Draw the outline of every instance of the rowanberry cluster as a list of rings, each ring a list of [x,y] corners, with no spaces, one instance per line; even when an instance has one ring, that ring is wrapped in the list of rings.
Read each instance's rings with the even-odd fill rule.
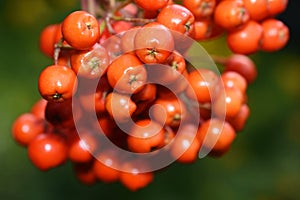
[[[145,187],[153,180],[154,172],[163,169],[174,161],[182,163],[194,163],[199,156],[221,156],[228,151],[238,132],[243,129],[250,112],[247,102],[247,86],[255,80],[257,73],[255,64],[246,54],[253,53],[258,50],[273,51],[281,48],[288,42],[288,27],[273,17],[283,11],[286,7],[287,1],[278,0],[184,0],[176,3],[171,0],[147,0],[106,1],[82,0],[82,10],[72,12],[61,23],[49,25],[40,33],[40,48],[43,53],[53,59],[54,63],[43,69],[39,76],[38,87],[40,94],[43,98],[35,103],[30,111],[19,116],[13,124],[12,133],[15,140],[28,149],[28,155],[33,164],[41,170],[48,170],[61,165],[68,160],[73,163],[76,175],[83,183],[92,184],[99,180],[108,183],[118,181],[132,191]],[[213,68],[213,61],[195,48],[197,41],[203,41],[220,36],[227,32],[227,43],[234,54],[226,58],[213,57],[213,60],[222,66],[221,74]],[[201,58],[197,62],[193,61],[195,53]]]

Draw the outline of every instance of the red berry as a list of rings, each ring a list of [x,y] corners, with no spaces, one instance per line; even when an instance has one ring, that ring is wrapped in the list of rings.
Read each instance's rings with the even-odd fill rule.
[[[45,133],[41,134],[37,137],[29,144],[28,149],[28,155],[30,159],[35,166],[41,170],[48,170],[58,166],[62,164],[66,161],[67,157],[67,146],[64,139],[61,136],[54,133]]]
[[[230,56],[225,63],[225,67],[224,70],[227,71],[234,71],[240,74],[246,79],[248,83],[252,83],[256,78],[257,74],[257,71],[255,63],[252,60],[252,59],[245,55],[239,54],[234,54]]]
[[[245,7],[243,1],[239,0],[225,0],[227,1],[222,1],[216,6],[214,14],[214,20],[217,24],[225,29],[229,30],[236,29],[241,27],[247,22],[248,22],[250,17],[248,12]]]
[[[232,126],[231,126],[228,122],[213,118],[206,121],[202,124],[198,130],[197,136],[199,141],[200,141],[202,146],[201,148],[205,148],[209,150],[213,150],[209,154],[218,155],[222,155],[229,150],[230,147],[236,136],[236,133]]]
[[[160,9],[164,7],[168,4],[169,0],[147,0],[149,1],[141,0],[134,0],[135,3],[140,7],[145,10],[150,11],[155,11]]]
[[[214,11],[216,4],[216,0],[183,0],[183,5],[192,12],[196,19],[206,18],[210,16],[214,13]]]
[[[63,37],[66,41],[69,44],[76,49],[83,50],[89,49],[92,48],[95,43],[99,41],[100,37],[100,28],[97,20],[94,16],[89,13],[85,11],[74,11],[66,17],[62,23],[62,25],[61,29]]]
[[[104,150],[106,151],[102,152],[97,156],[93,166],[93,169],[96,176],[99,180],[103,182],[108,183],[114,182],[119,180],[120,175],[120,171],[118,169],[120,168],[119,164],[120,165],[118,160],[119,158],[113,150]]]
[[[244,2],[245,7],[249,13],[251,19],[257,21],[259,21],[267,17],[269,13],[268,12],[268,1],[266,0],[243,0]]]
[[[25,113],[21,115],[14,121],[14,122],[12,126],[12,134],[15,141],[24,146],[27,146],[32,141],[40,134],[44,131],[44,120],[40,118],[39,118],[33,114],[29,113]]]
[[[139,59],[143,62],[147,64],[156,63],[164,63],[168,58],[174,49],[174,41],[171,33],[168,28],[167,28],[161,24],[156,22],[152,22],[145,25],[137,31],[134,38],[135,52]]]
[[[164,131],[163,126],[154,121],[152,121],[149,119],[143,119],[145,120],[140,120],[136,122],[134,127],[130,130],[129,135],[127,141],[129,150],[139,153],[147,153],[156,150],[160,148],[164,145]]]
[[[120,175],[120,182],[127,188],[132,191],[136,191],[142,188],[143,188],[153,181],[154,176],[153,172],[141,172],[141,170],[144,170],[143,166],[144,164],[137,160],[133,160],[133,161],[126,162],[122,165],[121,169],[122,171]]]
[[[49,101],[57,102],[61,102],[72,97],[77,88],[77,77],[73,70],[65,66],[56,65],[52,65],[47,67],[41,72],[41,73],[39,77],[38,84],[38,88],[40,93],[43,98]]]
[[[218,81],[218,79],[217,75],[213,71],[206,69],[199,69],[193,71],[189,73],[188,78],[189,84],[190,86],[186,88],[186,93],[188,97],[203,103],[207,102],[211,102],[211,97],[213,94],[216,85]]]
[[[245,54],[250,54],[254,53],[259,50],[261,40],[263,32],[263,28],[262,27],[258,22],[252,20],[247,23],[241,28],[228,33],[227,39],[227,43],[229,47],[234,53]]]
[[[189,36],[193,33],[194,29],[194,24],[195,18],[193,14],[188,9],[183,6],[177,4],[173,4],[165,7],[160,11],[157,17],[157,21],[173,31],[177,31],[182,34]]]
[[[261,49],[268,52],[275,51],[276,51],[284,47],[287,43],[289,39],[289,30],[287,26],[282,22],[280,20],[274,19],[268,19],[264,21],[263,21],[261,25],[262,25],[263,31],[261,42]]]

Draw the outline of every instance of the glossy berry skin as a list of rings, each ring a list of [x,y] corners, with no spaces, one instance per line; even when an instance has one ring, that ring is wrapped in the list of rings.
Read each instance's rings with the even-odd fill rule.
[[[237,0],[225,0],[227,1],[222,1],[216,6],[214,16],[214,21],[220,26],[227,30],[230,30],[238,28],[244,25],[249,19],[250,18],[248,12],[245,7],[243,1]]]
[[[80,133],[80,137],[76,137],[73,142],[72,141],[70,145],[69,143],[68,155],[69,159],[74,162],[80,162],[82,163],[91,161],[93,158],[92,154],[93,152],[96,148],[96,140],[91,134],[85,133]]]
[[[190,10],[196,19],[207,18],[211,16],[214,12],[214,11],[216,4],[216,0],[183,0],[183,4],[186,8]]]
[[[136,50],[134,42],[135,37],[136,33],[140,30],[141,26],[137,26],[133,27],[129,30],[125,32],[121,35],[121,44],[122,52],[125,53],[131,53],[129,52],[135,53],[134,51]]]
[[[117,92],[111,92],[111,93],[107,95],[105,104],[107,112],[108,112],[111,117],[113,117],[114,120],[118,122],[125,122],[129,120],[136,109],[137,108],[135,103],[131,100],[129,95],[116,93]]]
[[[153,181],[154,177],[154,176],[153,172],[141,172],[142,169],[143,171],[143,167],[141,167],[142,163],[141,165],[139,161],[132,160],[134,161],[125,162],[121,167],[120,182],[128,189],[132,191],[136,191],[145,187]]]
[[[151,117],[160,124],[172,127],[177,127],[185,120],[187,113],[185,105],[175,96],[168,96],[170,97],[161,98],[157,98],[154,102],[154,108],[153,106],[150,112]]]
[[[228,120],[228,121],[237,132],[240,131],[242,131],[244,128],[247,120],[250,114],[250,109],[248,105],[247,104],[243,104],[240,109],[240,110],[236,116]]]
[[[224,71],[234,71],[240,74],[246,79],[248,84],[253,82],[256,79],[257,75],[257,71],[255,63],[252,60],[252,59],[245,55],[241,54],[232,54],[226,61],[224,64]]]
[[[38,88],[40,93],[43,98],[49,101],[56,102],[62,102],[67,99],[70,99],[73,95],[76,90],[77,86],[77,77],[73,70],[65,66],[57,65],[52,65],[47,67],[40,73],[40,74],[38,82]]]
[[[96,158],[93,165],[93,169],[97,179],[105,183],[111,183],[119,180],[120,175],[120,171],[118,169],[120,168],[119,159],[118,161],[119,158],[113,150],[105,150],[99,154]]]
[[[186,124],[181,127],[180,132],[181,133],[177,132],[177,136],[174,139],[173,143],[171,143],[172,145],[171,153],[173,157],[177,159],[176,161],[182,163],[192,163],[196,161],[198,157],[198,153],[200,149],[200,143],[197,138],[196,136],[197,132],[197,128],[198,127],[193,124]]]
[[[241,28],[231,32],[227,35],[227,43],[232,52],[240,54],[251,54],[257,52],[259,49],[262,36],[263,32],[263,28],[262,27],[258,22],[251,20],[247,23]]]
[[[147,66],[148,72],[148,81],[153,82],[161,84],[171,84],[175,82],[181,76],[183,76],[183,74],[186,69],[186,63],[184,58],[178,51],[174,50],[167,59],[165,63],[163,65],[152,67],[151,65]]]
[[[164,7],[168,4],[169,0],[147,0],[149,1],[141,0],[134,0],[135,3],[140,7],[145,10],[150,11],[156,11]]]
[[[244,2],[245,7],[249,13],[251,19],[256,21],[260,21],[267,17],[268,17],[269,12],[268,14],[269,5],[268,0],[243,0]]]
[[[14,122],[12,126],[12,135],[15,141],[19,143],[20,145],[27,146],[32,141],[40,134],[44,131],[44,120],[38,117],[31,113],[25,113],[21,115],[14,121]]]
[[[173,4],[165,7],[161,10],[157,17],[157,21],[173,31],[177,31],[182,34],[189,36],[192,34],[194,27],[195,16],[186,8],[183,6],[177,4]]]
[[[67,157],[67,146],[64,139],[61,136],[54,133],[43,133],[33,140],[28,147],[28,154],[29,158],[36,167],[43,171],[51,169],[58,166],[62,164],[66,161]]]
[[[261,42],[261,49],[265,51],[270,52],[279,50],[284,47],[287,43],[289,39],[289,30],[287,26],[282,22],[280,20],[274,19],[268,19],[264,21],[261,23],[263,31]]]
[[[84,84],[79,85],[80,94],[77,95],[80,103],[84,111],[91,112],[102,113],[106,112],[105,103],[106,96],[112,91],[112,87],[109,84],[106,76],[104,74],[99,80],[95,79],[98,82],[97,86],[96,91],[91,91],[91,88],[94,88],[94,84],[96,84],[94,80],[90,82],[86,79],[84,80]]]
[[[105,48],[98,44],[95,44],[91,50],[87,51],[80,51],[72,55],[70,60],[72,69],[73,69],[76,74],[82,77],[93,79],[94,78],[99,78],[104,74],[106,73],[108,65],[109,65],[109,59],[108,54],[105,49]]]
[[[286,10],[286,8],[288,4],[288,0],[267,0],[268,4],[268,10],[269,16],[273,17],[281,13],[285,10]]]
[[[199,69],[193,71],[189,73],[188,77],[189,87],[187,87],[186,92],[186,93],[188,97],[203,103],[208,102],[210,102],[214,91],[214,89],[218,81],[218,79],[217,75],[213,71],[206,69]]]
[[[195,21],[194,26],[194,31],[192,35],[193,39],[197,40],[198,41],[203,41],[215,38],[222,35],[224,33],[224,29],[215,23],[213,20],[209,19],[205,19],[201,20]]]
[[[230,147],[236,136],[236,133],[232,126],[231,126],[228,122],[213,118],[206,121],[199,127],[197,135],[198,140],[202,143],[201,144],[202,148],[212,149],[211,150],[210,154],[213,155],[220,156],[222,155],[229,150]]]
[[[37,117],[43,119],[45,118],[45,109],[47,104],[47,100],[46,100],[42,98],[40,100],[36,101],[32,107],[31,106],[30,113],[31,113],[35,115]]]
[[[121,93],[133,94],[141,90],[147,79],[147,73],[145,67],[144,67],[142,62],[134,55],[130,54],[123,54],[115,59],[109,66],[107,70],[107,77],[110,85],[116,90]]]
[[[238,88],[241,92],[243,94],[247,93],[246,92],[247,86],[247,82],[245,78],[243,76],[236,72],[232,71],[228,71],[226,72],[225,72],[221,75],[221,79],[224,85],[224,87],[234,87]]]
[[[152,102],[156,98],[157,86],[154,84],[148,83],[147,85],[146,83],[142,90],[135,94],[131,97],[133,101],[137,102],[148,101]]]
[[[229,118],[233,117],[237,115],[243,103],[244,99],[244,95],[240,89],[236,87],[232,86],[234,87],[224,87],[224,90],[219,91],[216,96],[212,105],[214,109],[213,111],[215,115],[221,118],[224,117]]]
[[[92,48],[95,43],[99,41],[100,37],[100,28],[97,20],[94,16],[89,13],[85,11],[75,11],[70,14],[63,20],[61,29],[63,37],[66,41],[69,44],[74,48],[80,50],[84,50]]]
[[[156,122],[149,119],[145,119],[136,122],[134,127],[130,130],[129,135],[127,141],[129,150],[133,152],[140,153],[147,153],[160,148],[164,145],[164,130],[162,126]]]
[[[54,49],[55,43],[57,43],[58,42],[60,38],[57,38],[57,36],[61,30],[61,25],[59,24],[51,24],[47,26],[41,31],[39,41],[39,48],[43,54],[51,58],[53,58],[54,54]]]
[[[166,27],[161,24],[156,22],[152,22],[145,25],[139,29],[135,36],[134,40],[135,52],[137,56],[142,62],[147,64],[158,63],[164,63],[168,58],[174,49],[174,40],[171,32]]]

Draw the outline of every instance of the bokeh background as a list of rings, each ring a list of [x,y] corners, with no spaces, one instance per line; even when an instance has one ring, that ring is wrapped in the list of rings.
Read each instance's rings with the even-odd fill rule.
[[[289,44],[282,51],[271,53],[260,52],[251,56],[257,64],[259,75],[256,82],[249,86],[248,93],[251,115],[244,130],[238,136],[229,152],[221,158],[204,158],[191,165],[174,164],[166,170],[156,174],[154,182],[144,189],[134,193],[130,192],[118,183],[108,185],[100,183],[93,186],[85,186],[78,182],[73,173],[70,163],[47,172],[41,172],[34,167],[28,159],[26,149],[19,146],[14,142],[11,136],[11,126],[15,118],[22,113],[27,112],[35,101],[40,98],[37,89],[37,81],[40,70],[52,62],[38,51],[38,39],[40,31],[48,24],[60,22],[68,13],[79,8],[79,3],[75,0],[60,1],[56,0],[0,0],[0,200],[13,200],[28,199],[32,200],[89,199],[160,199],[210,199],[221,200],[225,199],[262,200],[295,200],[300,199],[300,49],[300,16],[299,12],[300,2],[295,0],[290,0],[288,9],[278,17],[290,27],[291,37]],[[222,41],[205,43],[204,45],[210,53],[215,53],[229,54],[228,50],[221,45]]]

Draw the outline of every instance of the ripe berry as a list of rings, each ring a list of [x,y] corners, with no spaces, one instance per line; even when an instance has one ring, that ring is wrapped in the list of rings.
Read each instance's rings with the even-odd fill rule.
[[[97,20],[94,16],[87,12],[83,11],[74,11],[65,18],[62,23],[61,29],[63,37],[66,41],[69,44],[74,48],[80,50],[84,50],[92,48],[95,43],[99,41],[100,37],[100,28]]]
[[[59,24],[50,24],[44,28],[40,34],[39,43],[39,47],[42,53],[51,58],[53,58],[54,54],[54,47],[60,38],[57,38],[57,36],[61,31],[61,25]]]
[[[214,21],[220,26],[227,30],[228,30],[236,29],[242,27],[248,20],[249,22],[249,14],[244,5],[243,1],[239,0],[225,0],[227,1],[222,1],[216,6],[214,14]]]
[[[35,102],[35,103],[31,108],[30,113],[34,114],[37,117],[43,119],[45,118],[45,110],[47,103],[47,101],[46,100],[42,98],[42,99],[39,100]]]
[[[267,0],[268,4],[268,12],[271,17],[275,16],[283,12],[286,8],[288,4],[288,0]]]
[[[150,11],[155,11],[160,9],[164,7],[168,4],[169,0],[147,0],[149,1],[141,0],[134,0],[135,3],[140,7],[145,10]]]
[[[120,175],[120,182],[127,188],[132,191],[137,191],[137,190],[145,187],[150,183],[153,181],[154,176],[153,172],[141,172],[142,169],[143,171],[143,166],[141,165],[146,165],[137,160],[133,160],[133,161],[126,162],[122,165],[121,169],[122,171]]]
[[[30,159],[35,166],[41,170],[48,170],[58,166],[62,164],[66,161],[67,157],[67,146],[64,139],[59,135],[54,133],[45,133],[41,134],[37,137],[29,144],[28,149],[28,155]]]
[[[251,20],[247,23],[241,28],[228,33],[227,38],[227,42],[228,46],[234,53],[243,54],[250,54],[254,53],[258,50],[259,50],[261,39],[263,33],[263,29],[261,25],[257,22]]]
[[[98,179],[103,182],[108,183],[114,182],[119,180],[120,175],[120,171],[118,169],[120,168],[118,159],[119,159],[115,152],[112,150],[106,150],[102,152],[97,156],[93,165],[93,169],[95,174],[97,178]]]
[[[177,127],[185,120],[187,113],[185,105],[175,96],[173,95],[163,98],[158,98],[154,101],[154,105],[152,109],[150,110],[150,114],[153,119],[163,125],[174,127]]]
[[[161,10],[157,17],[157,21],[173,31],[177,31],[182,34],[189,36],[191,35],[194,29],[194,24],[195,18],[193,14],[188,9],[183,6],[177,4],[173,4],[165,7]]]
[[[284,47],[287,43],[289,39],[289,30],[287,26],[282,22],[280,20],[274,19],[268,19],[264,21],[261,23],[263,31],[261,42],[261,49],[268,52],[275,51],[276,51]]]
[[[256,78],[257,74],[257,71],[255,63],[247,56],[240,54],[233,54],[228,58],[224,64],[225,66],[224,70],[227,71],[234,71],[240,74],[246,79],[248,83],[252,83]]]
[[[206,40],[215,38],[219,36],[224,33],[224,29],[215,23],[213,20],[209,19],[201,19],[203,20],[199,20],[194,23],[194,31],[192,35],[193,39],[197,40],[198,41],[204,41]]]
[[[249,13],[251,19],[257,21],[258,21],[262,20],[268,16],[268,1],[266,0],[243,0],[245,7]]]
[[[106,104],[106,109],[110,116],[113,117],[114,120],[118,122],[125,122],[129,120],[136,109],[136,104],[129,98],[131,97],[125,94],[120,94],[115,92],[111,92],[108,96],[107,94],[105,106]]]
[[[76,137],[76,139],[69,145],[68,156],[71,161],[76,162],[82,162],[82,163],[91,161],[93,158],[92,154],[93,152],[96,148],[96,143],[95,138],[91,135],[87,133],[82,133],[81,132],[80,137]]]
[[[214,13],[214,11],[216,4],[216,0],[183,0],[183,5],[192,12],[195,18],[197,19],[206,18],[210,16]]]
[[[243,95],[246,91],[247,87],[247,82],[245,78],[243,76],[236,72],[232,71],[226,71],[228,72],[224,72],[221,76],[221,79],[224,85],[224,87],[235,87],[239,89],[242,93]]]
[[[107,72],[107,77],[110,85],[117,91],[123,93],[132,94],[137,92],[141,90],[143,87],[146,81],[147,77],[147,73],[145,67],[144,67],[142,62],[135,56],[131,54],[123,54],[115,59],[109,66]]]
[[[178,162],[185,163],[191,163],[195,162],[198,157],[198,153],[201,146],[197,138],[196,137],[197,132],[197,128],[198,127],[193,124],[185,124],[184,126],[179,129],[180,133],[178,131],[177,133],[172,144],[172,146],[171,153],[173,157],[177,159]]]
[[[218,80],[218,79],[217,75],[213,71],[206,69],[199,69],[193,71],[189,73],[188,78],[189,84],[190,86],[186,88],[186,93],[188,97],[203,103],[212,101],[211,100],[211,96],[213,95],[214,89]]]
[[[168,28],[167,28],[161,24],[156,22],[152,22],[145,25],[137,31],[134,38],[135,52],[139,59],[143,62],[147,64],[156,63],[164,63],[168,58],[174,49],[174,41],[171,33]]]
[[[105,48],[98,44],[95,44],[91,50],[82,51],[78,51],[78,52],[72,55],[70,60],[72,69],[80,76],[87,78],[100,78],[106,71],[109,64],[109,58]]]
[[[139,153],[147,153],[155,150],[161,148],[164,144],[164,133],[163,126],[154,121],[152,121],[149,119],[143,119],[145,120],[140,120],[136,122],[134,127],[129,131],[129,135],[127,141],[129,150]]]
[[[183,76],[183,74],[186,69],[186,63],[184,58],[179,52],[175,51],[174,50],[163,65],[149,66],[148,67],[148,80],[151,82],[159,83],[160,84],[170,84],[177,80],[180,76]]]
[[[228,120],[228,121],[233,127],[236,131],[242,131],[244,128],[246,121],[248,118],[250,114],[250,109],[248,105],[247,104],[243,104],[240,109],[240,110],[236,116]]]
[[[26,146],[32,141],[40,134],[44,131],[44,120],[40,118],[39,118],[33,114],[29,113],[25,113],[21,115],[14,121],[14,122],[12,126],[12,134],[15,141],[24,146]]]
[[[221,156],[222,155],[229,150],[230,147],[236,136],[236,133],[232,126],[227,122],[214,118],[213,118],[206,121],[202,124],[198,130],[197,137],[200,142],[202,147],[200,148],[205,148],[209,150],[213,150],[209,154]]]
[[[233,117],[237,115],[243,103],[244,97],[244,95],[240,89],[236,87],[224,87],[224,88],[223,92],[222,90],[217,93],[213,103],[212,105],[214,109],[213,111],[216,116],[220,117],[224,117],[228,118]]]
[[[136,33],[140,30],[141,26],[136,26],[125,32],[121,35],[121,44],[122,50],[124,53],[128,53],[133,52],[133,54],[135,50],[136,50],[134,42],[135,37]]]
[[[96,91],[91,91],[91,88],[94,88],[94,83],[95,85],[97,84],[93,81],[89,82],[86,78],[84,81],[84,83],[79,85],[80,89],[79,87],[80,94],[78,94],[78,98],[81,106],[82,106],[85,111],[90,112],[102,113],[106,112],[105,103],[106,96],[112,91],[112,87],[108,84],[107,76],[101,76],[100,80],[96,79],[97,80],[94,80],[98,82],[97,86]]]
[[[73,70],[65,66],[56,65],[53,65],[46,67],[41,73],[39,77],[38,84],[38,88],[40,93],[43,98],[49,101],[56,102],[62,102],[66,100],[71,98],[76,90],[77,86],[77,79],[76,75]]]

